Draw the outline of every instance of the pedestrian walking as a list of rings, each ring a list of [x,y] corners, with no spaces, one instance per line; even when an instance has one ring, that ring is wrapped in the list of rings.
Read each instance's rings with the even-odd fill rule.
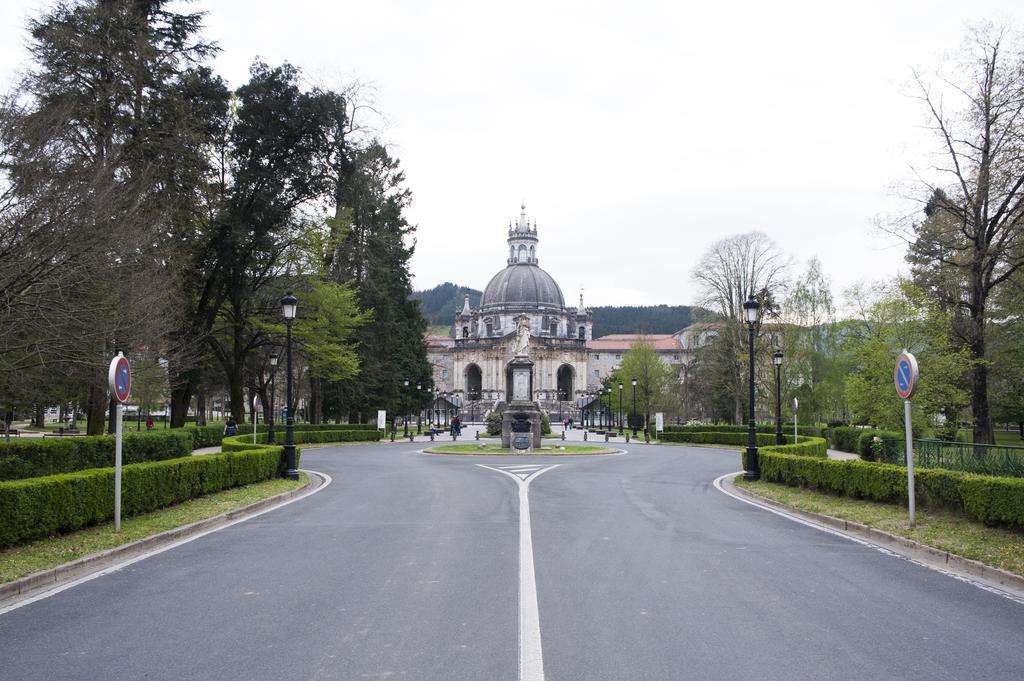
[[[456,438],[461,435],[461,418],[457,415],[452,419],[452,425],[453,434]]]
[[[238,430],[237,423],[233,417],[229,417],[224,430],[224,435],[229,436],[238,435]]]
[[[148,415],[146,421],[146,427],[147,431],[152,430],[153,430],[154,426],[154,421],[151,415]]]

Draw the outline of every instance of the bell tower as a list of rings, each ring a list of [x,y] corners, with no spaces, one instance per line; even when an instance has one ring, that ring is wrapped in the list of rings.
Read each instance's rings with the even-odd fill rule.
[[[538,264],[537,253],[537,247],[538,241],[536,221],[534,221],[532,229],[526,216],[525,209],[525,202],[521,206],[521,213],[518,220],[514,225],[510,223],[508,232],[509,256],[507,261],[508,265],[517,264]]]

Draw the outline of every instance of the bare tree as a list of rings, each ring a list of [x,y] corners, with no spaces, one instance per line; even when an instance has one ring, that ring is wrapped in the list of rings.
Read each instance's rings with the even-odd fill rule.
[[[699,288],[700,304],[719,315],[724,327],[713,347],[723,355],[719,358],[733,368],[729,373],[736,421],[742,422],[744,405],[746,398],[742,375],[742,351],[746,348],[747,340],[743,325],[743,304],[751,295],[761,302],[763,313],[772,316],[777,315],[776,301],[787,286],[787,278],[792,262],[766,234],[756,231],[725,238],[714,243],[701,259],[691,275]]]
[[[928,220],[891,227],[911,244],[908,258],[917,263],[929,262],[963,284],[933,288],[944,305],[964,311],[965,322],[958,331],[972,359],[969,377],[975,443],[992,443],[994,438],[989,405],[986,330],[988,304],[993,291],[1024,265],[1024,58],[1019,39],[1004,28],[987,25],[973,29],[950,77],[940,72],[932,82],[915,72],[919,96],[928,113],[944,159],[935,168],[939,181],[922,180]]]

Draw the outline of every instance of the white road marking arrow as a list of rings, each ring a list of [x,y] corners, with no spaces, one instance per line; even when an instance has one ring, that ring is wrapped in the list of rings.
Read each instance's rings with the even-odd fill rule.
[[[544,681],[542,646],[539,623],[539,613],[534,564],[528,492],[530,482],[549,470],[556,468],[559,464],[546,466],[522,465],[495,467],[477,464],[475,465],[507,475],[516,481],[519,494],[519,675],[519,681]]]

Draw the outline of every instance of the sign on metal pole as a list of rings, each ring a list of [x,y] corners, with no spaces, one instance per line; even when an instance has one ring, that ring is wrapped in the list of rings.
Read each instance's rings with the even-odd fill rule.
[[[253,444],[256,445],[257,443],[257,429],[258,419],[257,404],[259,400],[259,396],[254,394],[252,402],[252,410],[253,432]]]
[[[913,451],[911,413],[911,403],[910,399],[917,387],[919,375],[918,363],[914,355],[904,349],[897,359],[894,371],[894,382],[898,395],[904,399],[905,442],[908,482],[908,494],[909,522],[912,529],[915,525],[915,490],[913,460]]]
[[[798,431],[797,420],[798,408],[799,404],[798,402],[798,398],[794,397],[793,400],[794,429],[794,443],[798,443]]]
[[[114,510],[115,532],[120,532],[122,459],[122,425],[123,405],[129,397],[131,385],[131,376],[129,362],[120,351],[111,361],[108,372],[108,382],[111,393],[117,401],[115,409],[115,489]]]
[[[377,419],[377,429],[382,430],[386,430],[386,410],[378,410]]]
[[[656,432],[660,433],[664,431],[664,413],[660,412],[656,412]]]

